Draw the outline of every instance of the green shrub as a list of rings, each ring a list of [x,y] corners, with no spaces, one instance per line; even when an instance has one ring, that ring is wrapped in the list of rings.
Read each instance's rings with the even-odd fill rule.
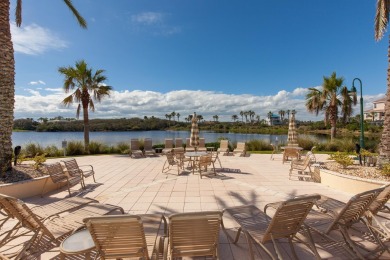
[[[303,148],[305,150],[312,150],[310,149],[314,146],[317,146],[317,144],[313,139],[307,138],[297,138],[298,144],[298,146]]]
[[[348,166],[353,164],[353,159],[346,153],[337,152],[335,153],[330,155],[330,160],[334,160],[344,168],[347,168]]]
[[[66,153],[68,156],[77,155],[83,155],[84,153],[84,144],[80,141],[69,141],[67,145],[66,152]]]
[[[116,148],[118,151],[118,152],[122,154],[129,153],[130,147],[129,143],[125,142],[119,142],[116,147]]]
[[[246,146],[248,151],[264,151],[271,150],[273,149],[269,142],[262,140],[251,140],[247,142],[246,141]]]
[[[89,150],[90,154],[100,154],[109,153],[110,149],[111,148],[102,143],[94,141],[91,141],[89,145]]]
[[[44,154],[45,152],[47,156],[52,157],[58,157],[63,155],[63,151],[59,149],[58,148],[58,147],[54,145],[51,145],[44,148]]]
[[[381,171],[383,175],[388,176],[390,176],[390,163],[385,163],[387,164],[383,164],[382,167]]]
[[[34,163],[34,169],[38,170],[37,169],[45,162],[46,162],[46,153],[44,153],[40,155],[38,154],[37,153],[33,159]]]
[[[34,143],[28,143],[24,149],[22,149],[22,151],[26,156],[27,157],[32,157],[36,155],[37,154],[42,154],[44,153],[44,149],[38,144]]]

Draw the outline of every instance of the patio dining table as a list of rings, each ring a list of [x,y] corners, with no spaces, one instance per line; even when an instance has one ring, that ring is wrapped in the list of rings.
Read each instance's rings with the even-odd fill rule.
[[[198,161],[199,157],[206,155],[207,155],[207,152],[200,152],[197,151],[193,152],[188,152],[184,153],[185,156],[190,158],[192,166],[192,169],[193,175],[196,167],[196,161]]]

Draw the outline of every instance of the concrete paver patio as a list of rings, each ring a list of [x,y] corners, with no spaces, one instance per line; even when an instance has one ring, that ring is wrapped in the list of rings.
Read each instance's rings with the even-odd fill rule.
[[[281,155],[277,155],[275,160],[270,160],[270,155],[254,154],[248,157],[228,156],[220,156],[223,168],[218,170],[216,177],[203,177],[201,180],[198,173],[192,174],[192,170],[185,170],[179,177],[175,168],[166,174],[161,172],[165,160],[165,156],[150,157],[137,159],[132,159],[128,156],[120,155],[109,155],[77,157],[78,165],[92,164],[95,170],[95,176],[98,184],[93,184],[92,177],[86,180],[87,190],[79,190],[73,189],[73,194],[97,199],[102,203],[107,203],[120,206],[129,214],[159,213],[167,215],[174,213],[213,210],[221,210],[227,207],[249,204],[253,204],[262,210],[267,203],[284,200],[298,195],[318,193],[332,197],[346,202],[353,194],[335,190],[318,183],[308,182],[288,179],[289,163],[283,164]],[[220,259],[249,259],[248,248],[243,235],[237,245],[230,243],[225,233],[221,231],[219,251]],[[23,201],[33,204],[42,204],[57,198],[64,198],[69,194],[66,190],[46,194],[44,198],[36,197],[28,198]],[[296,249],[300,259],[314,259],[313,255],[306,246],[299,244]],[[229,228],[228,234],[234,237],[237,224],[224,214],[224,225]],[[58,258],[58,250],[54,249],[42,255],[42,259]],[[256,245],[255,249],[256,259],[266,258],[265,253]],[[287,240],[282,250],[287,259],[292,258]],[[320,251],[321,256],[325,258],[338,259],[337,255],[332,256],[332,252]],[[327,160],[327,155],[316,155],[319,161]],[[58,161],[61,159],[50,159],[47,163]],[[271,243],[268,247],[272,251]]]

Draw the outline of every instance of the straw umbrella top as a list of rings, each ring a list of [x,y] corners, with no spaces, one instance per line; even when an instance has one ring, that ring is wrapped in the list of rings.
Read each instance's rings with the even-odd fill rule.
[[[195,111],[192,118],[191,131],[190,140],[190,144],[191,146],[195,147],[199,146],[199,131],[197,117]]]
[[[297,136],[295,120],[295,114],[294,110],[291,114],[290,121],[289,119],[288,137],[288,146],[298,146]]]

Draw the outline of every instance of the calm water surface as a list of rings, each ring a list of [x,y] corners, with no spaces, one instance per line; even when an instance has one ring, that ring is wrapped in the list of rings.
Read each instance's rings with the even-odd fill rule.
[[[141,139],[146,138],[152,138],[154,144],[164,143],[164,138],[182,138],[184,140],[190,136],[190,131],[139,131],[133,132],[127,131],[129,132],[90,132],[90,141],[96,141],[104,143],[108,145],[115,145],[121,142],[129,142],[131,138],[137,138]],[[13,132],[12,137],[13,146],[19,145],[23,146],[29,143],[36,143],[44,147],[50,145],[54,145],[60,148],[62,140],[71,141],[83,141],[83,132]],[[222,137],[227,138],[232,142],[243,142],[258,139],[273,143],[277,142],[282,143],[287,143],[287,135],[257,134],[243,134],[207,132],[201,131],[199,136],[206,139],[206,142],[215,142]],[[314,136],[307,136],[310,138],[318,138]]]

